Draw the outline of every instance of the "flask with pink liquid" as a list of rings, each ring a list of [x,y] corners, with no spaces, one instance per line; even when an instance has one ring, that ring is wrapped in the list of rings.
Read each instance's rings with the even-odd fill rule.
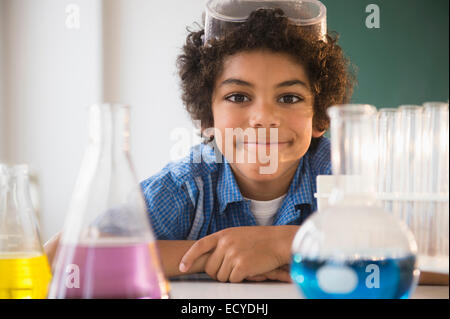
[[[141,189],[134,172],[129,153],[129,107],[115,104],[93,105],[90,110],[89,145],[79,175],[55,257],[53,267],[54,272],[48,298],[149,298],[153,299],[168,298],[168,284],[164,275]]]

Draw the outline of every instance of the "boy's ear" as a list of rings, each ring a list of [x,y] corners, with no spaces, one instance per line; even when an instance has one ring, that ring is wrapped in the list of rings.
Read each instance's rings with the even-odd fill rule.
[[[312,132],[312,137],[315,138],[319,138],[323,136],[323,133],[324,135],[326,131],[325,130],[323,131],[319,131],[315,129],[313,129]]]

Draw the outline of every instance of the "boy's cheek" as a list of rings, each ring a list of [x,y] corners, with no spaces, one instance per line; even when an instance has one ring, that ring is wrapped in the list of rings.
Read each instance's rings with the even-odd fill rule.
[[[280,161],[283,162],[287,162],[294,161],[299,159],[305,155],[309,147],[310,143],[306,140],[307,141],[303,140],[301,141],[297,141],[291,148],[287,149],[286,148],[286,152],[280,154]]]

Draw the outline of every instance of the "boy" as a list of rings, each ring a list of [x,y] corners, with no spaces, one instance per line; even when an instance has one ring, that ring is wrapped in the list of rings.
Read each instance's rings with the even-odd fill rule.
[[[348,63],[335,39],[327,36],[327,42],[319,41],[289,22],[281,10],[263,9],[252,13],[245,23],[205,47],[204,30],[190,33],[178,62],[182,84],[183,100],[192,118],[201,122],[201,128],[209,143],[194,147],[188,159],[165,167],[162,172],[144,181],[142,185],[154,231],[157,237],[164,268],[168,277],[184,273],[204,271],[217,280],[235,282],[267,279],[290,280],[286,267],[290,261],[290,246],[298,227],[317,208],[314,196],[317,175],[331,174],[329,141],[322,136],[328,127],[327,107],[348,102],[351,94],[352,77],[348,70]],[[250,154],[276,150],[276,170],[263,175],[261,169],[268,166],[259,160],[250,162]],[[229,129],[249,133],[236,135],[227,141]],[[278,138],[272,139],[270,129],[277,129]],[[237,160],[238,154],[244,154],[247,160],[243,162]],[[200,155],[203,160],[199,163],[194,160]],[[261,141],[260,131],[267,132]],[[213,134],[205,134],[213,126]]]
[[[170,163],[159,173],[141,183],[166,276],[170,277],[186,273],[205,272],[216,280],[234,282],[271,279],[289,281],[290,246],[295,234],[305,219],[317,209],[315,197],[317,175],[331,174],[329,141],[322,136],[330,124],[325,110],[332,105],[343,104],[349,102],[354,80],[348,69],[349,64],[335,38],[327,35],[325,41],[321,41],[292,23],[279,9],[261,9],[251,13],[248,19],[222,36],[205,43],[205,30],[190,33],[178,62],[184,103],[193,120],[200,121],[205,143],[194,147],[188,158],[176,163]],[[50,261],[56,244],[56,240],[45,245]],[[261,156],[250,159],[255,154],[269,154],[269,166]],[[243,155],[244,161],[238,159]]]

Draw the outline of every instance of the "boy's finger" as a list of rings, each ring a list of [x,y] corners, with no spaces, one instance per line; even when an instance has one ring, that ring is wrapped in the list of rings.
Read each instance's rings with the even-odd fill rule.
[[[251,276],[246,278],[245,280],[251,281],[255,281],[258,282],[267,280],[267,277],[264,275],[258,275],[254,276]]]
[[[243,281],[249,274],[248,270],[243,269],[240,267],[235,265],[231,272],[229,276],[229,281],[235,283],[239,283]]]
[[[266,275],[268,279],[273,280],[281,281],[286,282],[291,282],[291,280],[289,272],[283,269],[279,269],[281,268],[268,272]]]
[[[273,270],[264,274],[257,275],[253,276],[250,276],[244,279],[251,281],[258,281],[273,280],[285,282],[291,282],[291,280],[290,275],[288,270],[282,268],[278,268],[278,269]]]
[[[206,263],[205,268],[205,272],[212,278],[216,280],[217,280],[217,275],[221,266],[223,262],[224,256],[223,252],[216,249],[209,257]]]
[[[181,260],[179,267],[180,272],[186,272],[191,266],[197,258],[208,252],[216,247],[217,243],[217,237],[214,233],[201,239],[195,242],[184,255]]]
[[[232,264],[230,259],[225,257],[223,261],[217,274],[217,280],[222,282],[226,282],[228,281],[233,282],[231,278],[231,276],[233,269],[233,264]]]
[[[58,243],[60,239],[61,233],[62,232],[59,232],[54,235],[43,245],[44,247],[53,245]]]
[[[60,232],[56,234],[51,238],[43,245],[44,249],[45,254],[46,253],[49,264],[52,265],[54,256],[56,252],[57,247],[59,244],[60,239],[61,235],[61,232]]]

